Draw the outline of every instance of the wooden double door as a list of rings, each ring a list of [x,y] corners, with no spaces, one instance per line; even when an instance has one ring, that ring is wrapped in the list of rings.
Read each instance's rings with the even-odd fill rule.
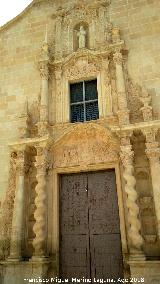
[[[115,279],[123,277],[123,271],[121,245],[120,230],[118,206],[117,194],[116,190],[115,173],[113,169],[108,171],[94,172],[74,174],[65,175],[61,175],[60,201],[60,276],[62,279],[67,278],[69,279],[74,278],[101,279]]]

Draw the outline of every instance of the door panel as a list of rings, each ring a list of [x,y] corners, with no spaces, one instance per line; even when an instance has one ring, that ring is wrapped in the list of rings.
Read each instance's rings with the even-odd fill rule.
[[[80,277],[84,277],[88,278],[90,274],[90,268],[89,245],[88,222],[88,211],[87,186],[87,174],[73,174],[71,175],[66,175],[62,176],[61,180],[61,184],[60,199],[61,200],[60,209],[61,222],[60,224],[61,238],[60,261],[60,272],[62,278]]]
[[[70,175],[66,175],[62,176],[61,191],[60,197],[61,203],[61,210],[60,208],[61,216],[61,220],[63,220],[63,222],[61,222],[61,233],[64,234],[88,234],[88,209],[87,190],[86,192],[87,186],[87,175],[85,174],[74,174]]]
[[[89,278],[112,278],[123,277],[122,259],[120,233],[117,195],[116,190],[115,174],[113,170],[103,172],[65,175],[61,176],[60,205],[60,233],[61,237],[60,248],[60,274],[62,278],[82,277]]]
[[[116,277],[122,275],[122,255],[121,251],[120,230],[119,222],[118,203],[116,188],[115,173],[111,169],[111,171],[95,173],[88,173],[88,186],[89,208],[89,227],[90,237],[91,264],[91,272],[92,278],[111,278]]]
[[[116,278],[122,277],[123,279],[123,273],[122,260],[120,235],[118,234],[107,234],[105,235],[94,235],[93,238],[93,252],[92,259],[94,259],[92,269],[92,277],[99,278],[105,278],[103,279],[109,278],[113,278],[118,279]]]
[[[117,195],[116,190],[115,175],[114,171],[106,171],[108,172],[88,173],[88,192],[90,208],[89,213],[89,225],[91,234],[99,234],[116,233],[120,233],[119,221],[118,206]]]
[[[86,235],[77,235],[73,234],[75,235],[65,235],[61,240],[61,250],[63,253],[61,256],[61,276],[65,278],[70,278],[74,276],[81,277],[85,276],[84,277],[88,278],[90,273],[88,271],[88,258],[89,260],[88,251],[88,245],[87,247],[88,240],[88,236]]]

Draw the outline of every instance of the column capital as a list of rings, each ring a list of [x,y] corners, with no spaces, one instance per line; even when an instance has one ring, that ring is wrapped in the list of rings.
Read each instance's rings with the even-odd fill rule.
[[[120,139],[121,145],[122,146],[126,146],[131,145],[131,144],[130,140],[133,133],[133,130],[129,130],[125,131],[124,130],[122,131],[117,131],[116,133]]]
[[[37,173],[40,175],[46,175],[47,168],[49,167],[48,154],[48,152],[45,146],[43,145],[39,145],[35,146],[37,150],[37,154],[36,159],[35,166],[37,169]]]
[[[23,176],[25,173],[25,147],[20,147],[17,151],[17,157],[16,168],[19,175]]]
[[[156,137],[158,130],[158,128],[154,128],[152,127],[150,128],[142,129],[142,132],[146,138],[146,142],[148,143],[152,143],[156,141]]]
[[[153,142],[151,143],[146,143],[146,149],[145,151],[147,156],[151,163],[159,164],[160,162],[160,152],[159,143],[157,142]]]
[[[130,145],[126,145],[124,146],[120,146],[121,152],[120,151],[120,156],[123,166],[126,167],[129,165],[132,165],[134,156],[134,152],[132,150],[132,146]]]
[[[140,109],[142,113],[144,121],[149,121],[153,120],[153,108],[150,106],[145,106]]]

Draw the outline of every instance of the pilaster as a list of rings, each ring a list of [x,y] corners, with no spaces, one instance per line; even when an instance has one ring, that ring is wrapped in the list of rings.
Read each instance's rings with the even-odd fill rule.
[[[114,64],[115,62],[116,74],[116,85],[118,101],[118,113],[119,123],[120,125],[124,125],[129,124],[129,111],[127,107],[127,99],[126,92],[124,75],[123,66],[123,59],[122,55],[121,50],[120,48],[116,48],[116,50],[113,56]]]

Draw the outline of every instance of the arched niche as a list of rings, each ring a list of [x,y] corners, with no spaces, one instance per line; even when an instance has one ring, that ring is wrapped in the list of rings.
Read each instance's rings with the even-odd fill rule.
[[[71,131],[63,136],[61,139],[56,142],[52,149],[53,153],[53,166],[54,168],[75,166],[80,165],[85,165],[104,163],[109,163],[118,161],[119,144],[116,138],[112,134],[109,129],[107,129],[99,125],[92,123],[88,123],[88,125],[79,124],[75,125]]]

